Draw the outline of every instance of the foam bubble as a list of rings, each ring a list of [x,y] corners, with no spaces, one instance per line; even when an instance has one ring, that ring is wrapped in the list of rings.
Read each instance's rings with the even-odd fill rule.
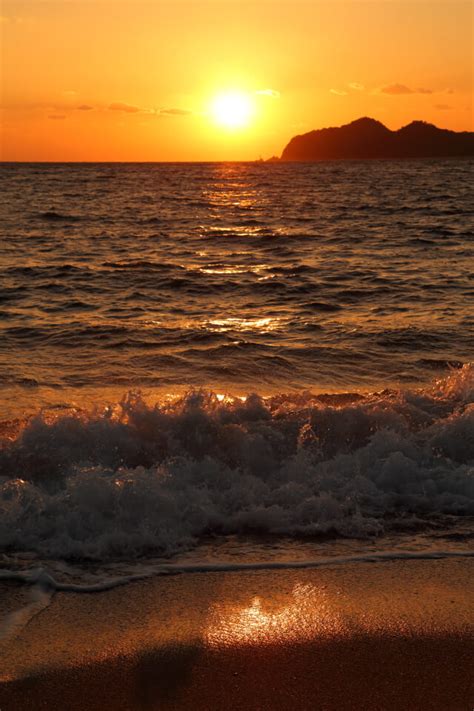
[[[17,438],[6,442],[0,452],[0,539],[6,552],[28,551],[42,557],[104,560],[149,554],[168,555],[193,547],[206,535],[254,533],[313,536],[324,534],[349,537],[373,536],[447,513],[454,516],[474,515],[474,367],[466,366],[428,389],[403,392],[388,391],[364,397],[278,396],[266,399],[254,394],[244,400],[196,391],[172,403],[148,405],[138,393],[130,393],[116,406],[93,412],[70,411],[53,418],[45,413],[29,420]]]

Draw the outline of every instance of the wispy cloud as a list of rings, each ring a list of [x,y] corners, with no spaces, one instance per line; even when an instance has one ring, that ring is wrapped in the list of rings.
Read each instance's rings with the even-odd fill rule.
[[[434,109],[435,108],[439,110],[451,110],[453,107],[447,104],[441,104],[443,103],[434,105]]]
[[[280,92],[272,89],[261,89],[263,90],[259,90],[255,91],[255,94],[258,95],[265,96],[273,98],[280,98]]]
[[[186,109],[171,107],[164,107],[156,109],[154,108],[150,108],[140,107],[121,102],[114,102],[109,105],[109,110],[133,114],[144,114],[158,116],[186,116],[192,114],[192,112]]]
[[[188,110],[177,108],[162,108],[155,112],[160,115],[171,116],[183,116],[190,115],[192,112]]]
[[[432,90],[422,87],[414,89],[411,88],[406,85],[399,83],[394,83],[381,88],[380,91],[386,94],[396,96],[400,95],[417,94],[431,94],[434,92]]]
[[[364,85],[357,82],[352,82],[348,84],[349,88],[350,88],[357,91],[362,91],[366,88],[365,87]]]
[[[331,93],[338,96],[344,96],[348,94],[346,91],[332,88],[330,89],[330,93]]]
[[[187,109],[176,107],[162,107],[156,108],[142,107],[122,102],[113,102],[109,104],[100,104],[94,105],[86,103],[79,103],[62,101],[58,102],[38,101],[40,102],[22,103],[8,103],[0,104],[0,108],[9,111],[35,112],[44,111],[48,118],[55,120],[64,119],[78,111],[85,112],[95,111],[99,114],[110,111],[145,117],[179,117],[192,115],[196,112]]]
[[[142,111],[139,107],[120,102],[114,102],[109,105],[109,110],[115,111],[119,111],[127,113],[136,113]]]

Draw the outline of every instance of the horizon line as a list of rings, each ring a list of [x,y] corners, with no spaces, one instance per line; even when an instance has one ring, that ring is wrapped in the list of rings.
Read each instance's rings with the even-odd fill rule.
[[[405,157],[347,158],[328,158],[301,160],[283,160],[279,157],[266,159],[249,159],[233,160],[229,159],[215,160],[0,160],[0,165],[64,165],[69,164],[86,165],[101,164],[118,165],[137,164],[172,165],[181,164],[185,165],[196,164],[223,164],[221,163],[270,165],[279,164],[300,164],[334,162],[366,162],[389,161],[454,160],[474,160],[473,155],[432,155],[434,156]]]

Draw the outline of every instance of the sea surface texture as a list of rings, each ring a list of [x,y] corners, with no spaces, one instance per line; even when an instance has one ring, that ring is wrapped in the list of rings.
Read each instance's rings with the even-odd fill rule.
[[[409,160],[296,164],[1,164],[0,341],[1,447],[0,454],[0,546],[9,556],[25,552],[34,557],[103,560],[149,554],[166,555],[191,549],[210,536],[376,537],[474,515],[474,337],[473,226],[472,160]]]

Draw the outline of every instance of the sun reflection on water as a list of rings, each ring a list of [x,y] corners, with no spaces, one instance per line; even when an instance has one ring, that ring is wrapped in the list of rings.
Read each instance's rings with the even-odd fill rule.
[[[249,318],[227,317],[229,318],[213,319],[206,323],[207,329],[221,332],[232,331],[258,331],[263,333],[278,330],[282,325],[282,319],[270,317],[260,318]]]
[[[218,275],[233,274],[243,274],[248,273],[259,274],[269,268],[266,264],[254,264],[250,265],[242,264],[228,264],[222,263],[213,264],[211,263],[199,268],[199,272],[206,274],[214,274]]]

